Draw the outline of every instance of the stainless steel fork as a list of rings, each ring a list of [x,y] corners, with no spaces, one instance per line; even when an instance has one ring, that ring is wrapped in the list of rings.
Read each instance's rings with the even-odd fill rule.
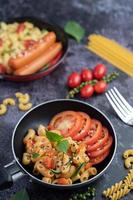
[[[125,99],[120,93],[115,86],[113,89],[111,89],[105,93],[106,96],[112,106],[116,112],[123,122],[124,122],[129,125],[133,125],[133,108]]]

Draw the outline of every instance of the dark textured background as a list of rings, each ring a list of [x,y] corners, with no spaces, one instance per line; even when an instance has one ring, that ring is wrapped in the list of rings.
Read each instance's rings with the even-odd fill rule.
[[[131,0],[84,0],[44,0],[46,1],[38,0],[26,0],[28,1],[20,0],[0,0],[0,20],[4,20],[8,17],[31,16],[36,16],[48,21],[57,23],[62,26],[63,26],[67,20],[73,19],[78,21],[86,28],[86,36],[95,32],[105,35],[116,40],[127,47],[133,50],[133,1]],[[67,75],[74,70],[80,70],[82,67],[87,66],[91,68],[98,62],[103,62],[96,56],[92,54],[85,49],[86,37],[82,43],[78,45],[75,41],[70,41],[70,46],[68,55],[64,63],[55,71],[50,75],[40,80],[28,83],[13,83],[4,81],[0,81],[0,101],[9,96],[13,96],[16,91],[28,92],[31,93],[33,105],[36,105],[47,100],[60,98],[64,98],[67,92],[67,89],[65,85]],[[133,147],[133,129],[121,122],[114,112],[103,94],[99,96],[95,96],[85,101],[99,108],[109,117],[113,124],[117,134],[118,140],[118,146],[115,158],[111,165],[102,177],[92,185],[96,187],[97,193],[95,200],[101,200],[102,198],[101,194],[104,188],[123,178],[123,176],[127,174],[127,170],[123,166],[122,154],[125,149]],[[4,165],[13,160],[13,156],[11,150],[11,142],[12,132],[16,123],[23,114],[23,113],[12,107],[5,116],[0,117],[0,164]],[[0,200],[8,200],[13,193],[26,186],[32,200],[68,200],[70,193],[69,191],[63,192],[59,192],[49,191],[39,186],[35,185],[29,181],[28,177],[25,177],[15,183],[11,189],[0,192]],[[120,73],[120,77],[115,81],[109,85],[109,87],[116,86],[133,106],[133,92],[132,88],[133,83],[133,79],[121,72]],[[129,200],[133,200],[133,193],[130,193],[128,196],[122,199]],[[116,70],[111,65],[104,62],[107,65],[110,71]]]

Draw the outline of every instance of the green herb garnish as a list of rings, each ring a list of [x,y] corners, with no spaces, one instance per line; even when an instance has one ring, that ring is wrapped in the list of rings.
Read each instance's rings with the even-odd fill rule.
[[[57,146],[56,146],[59,151],[66,153],[68,149],[69,145],[68,141],[63,139],[65,138],[63,136],[53,132],[47,131],[46,130],[46,135],[48,139],[52,142],[57,142]]]
[[[39,153],[33,153],[32,156],[32,158],[36,158],[39,157]]]
[[[49,141],[54,142],[59,142],[62,138],[63,140],[63,136],[53,132],[47,131],[46,130],[46,135],[49,140]]]
[[[51,173],[52,172],[55,174],[60,174],[62,172],[57,170],[51,169]]]
[[[83,37],[84,37],[85,33],[85,29],[83,27],[82,28],[80,24],[75,21],[68,21],[65,26],[64,29],[66,33],[70,35],[78,41],[76,42],[80,42]]]
[[[72,162],[73,158],[68,159],[70,160],[64,165],[70,165]]]
[[[58,141],[57,148],[58,150],[65,153],[67,152],[69,145],[68,141],[67,140],[63,140],[59,142]]]
[[[72,178],[76,176],[78,176],[76,175],[80,172],[81,168],[85,165],[85,162],[82,163],[78,166],[76,170],[71,177]]]
[[[23,189],[19,191],[14,194],[10,199],[11,200],[30,200],[29,197],[28,193],[27,193],[26,189]]]

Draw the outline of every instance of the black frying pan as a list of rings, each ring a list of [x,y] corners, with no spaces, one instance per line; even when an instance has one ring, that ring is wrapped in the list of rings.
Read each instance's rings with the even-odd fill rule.
[[[0,189],[4,189],[10,187],[13,183],[13,181],[25,174],[29,176],[32,180],[42,185],[42,186],[46,186],[50,188],[61,189],[72,189],[83,186],[87,185],[100,177],[107,169],[111,163],[114,157],[116,150],[117,144],[117,140],[114,128],[109,120],[101,111],[90,105],[76,100],[52,100],[54,101],[49,101],[41,104],[35,107],[26,113],[19,121],[14,130],[12,138],[12,150],[14,157],[14,161],[6,166],[0,170]],[[23,139],[26,134],[27,130],[30,128],[37,128],[39,124],[45,124],[47,125],[53,116],[58,113],[65,110],[72,110],[85,112],[91,116],[93,118],[95,118],[101,121],[103,125],[107,127],[109,131],[113,138],[113,142],[112,147],[110,153],[106,159],[102,162],[96,166],[98,173],[97,175],[91,178],[87,181],[82,183],[76,183],[72,185],[69,185],[65,186],[45,183],[35,176],[29,168],[24,166],[23,165],[21,161],[23,152],[24,152]]]

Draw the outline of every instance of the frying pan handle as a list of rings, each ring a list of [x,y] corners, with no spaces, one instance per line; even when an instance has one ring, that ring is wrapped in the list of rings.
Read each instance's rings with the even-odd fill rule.
[[[0,167],[0,190],[3,190],[9,188],[13,185],[13,182],[17,180],[17,179],[22,177],[23,175],[24,177],[24,173],[21,172],[17,165],[15,161],[12,161],[12,162],[8,164],[3,167]]]

